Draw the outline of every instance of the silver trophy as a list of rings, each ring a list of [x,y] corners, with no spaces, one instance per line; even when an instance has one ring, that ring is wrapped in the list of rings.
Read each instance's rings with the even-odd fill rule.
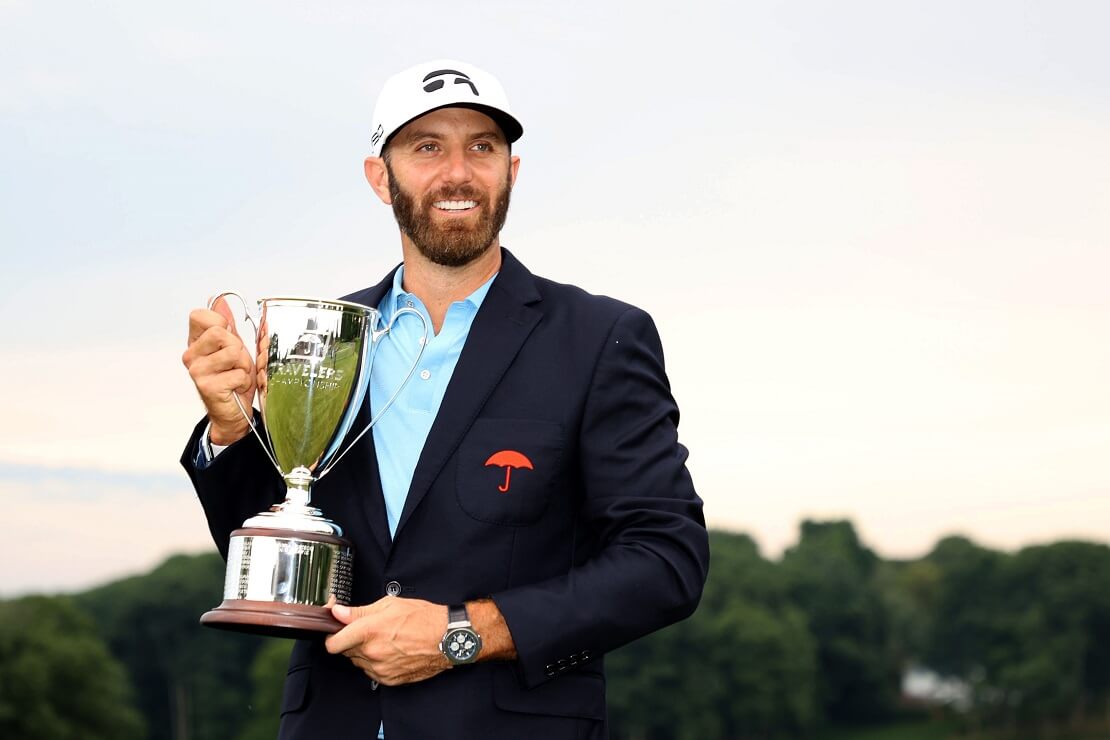
[[[394,401],[415,370],[427,340],[428,322],[415,308],[398,309],[387,326],[378,310],[350,302],[294,298],[260,299],[260,323],[256,325],[258,399],[267,439],[263,440],[250,413],[233,393],[237,405],[287,486],[285,501],[251,518],[231,534],[222,604],[202,616],[199,622],[210,627],[284,637],[305,637],[317,633],[332,633],[344,626],[331,615],[331,604],[350,604],[353,551],[340,526],[310,505],[312,484],[324,476],[373,426]],[[413,312],[424,322],[424,335],[406,377],[381,409],[377,409],[367,426],[339,451],[367,394],[375,350],[401,315]],[[224,293],[211,300],[209,309],[220,297],[238,294]]]

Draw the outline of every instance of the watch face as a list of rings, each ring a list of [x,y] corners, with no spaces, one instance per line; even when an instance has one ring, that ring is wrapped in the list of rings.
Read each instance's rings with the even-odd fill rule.
[[[461,663],[471,661],[476,657],[480,647],[480,641],[477,634],[473,630],[465,628],[458,628],[449,631],[444,637],[443,642],[444,651],[452,662]]]

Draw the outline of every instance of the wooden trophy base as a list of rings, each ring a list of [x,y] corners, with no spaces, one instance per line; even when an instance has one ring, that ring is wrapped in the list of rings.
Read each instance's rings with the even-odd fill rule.
[[[200,619],[200,624],[213,628],[273,637],[297,639],[311,639],[334,633],[346,626],[331,615],[330,608],[318,606],[233,599],[226,599],[216,608],[205,613]]]

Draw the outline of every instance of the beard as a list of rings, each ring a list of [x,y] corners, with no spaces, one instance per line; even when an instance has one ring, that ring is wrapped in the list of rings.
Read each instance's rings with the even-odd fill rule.
[[[508,171],[503,185],[496,194],[491,208],[490,194],[482,192],[472,186],[446,187],[428,194],[419,200],[403,190],[387,160],[386,165],[394,215],[401,232],[409,237],[422,255],[433,263],[449,267],[458,267],[468,264],[486,252],[498,235],[506,220],[510,201],[511,181]],[[480,209],[477,223],[472,225],[461,220],[437,224],[432,217],[433,202],[444,200],[474,200]]]

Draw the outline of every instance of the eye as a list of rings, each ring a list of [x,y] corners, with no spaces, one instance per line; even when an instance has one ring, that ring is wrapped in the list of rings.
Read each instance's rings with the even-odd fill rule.
[[[478,142],[472,145],[472,149],[481,152],[488,153],[493,151],[493,147],[490,143],[486,142]]]
[[[439,144],[432,142],[428,142],[422,144],[417,147],[417,151],[422,152],[433,152],[439,150]]]

